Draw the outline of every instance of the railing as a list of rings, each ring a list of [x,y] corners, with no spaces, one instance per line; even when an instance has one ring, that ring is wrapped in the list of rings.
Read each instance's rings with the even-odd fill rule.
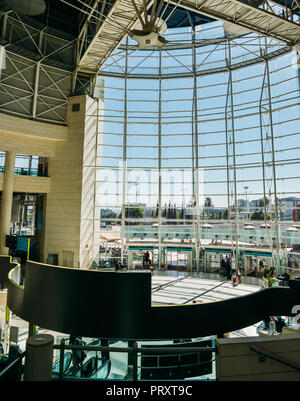
[[[271,229],[266,230],[266,229],[257,228],[252,230],[246,229],[240,229],[238,235],[238,240],[247,242],[251,239],[252,246],[261,246],[269,243],[270,240],[275,241],[276,231]],[[182,239],[193,238],[194,234],[194,228],[186,226],[175,226],[161,225],[161,233],[162,239],[169,240],[173,238]],[[138,240],[142,237],[146,240],[153,241],[158,232],[158,227],[139,226],[126,226],[124,234],[128,239],[134,240]],[[221,228],[217,227],[209,228],[201,228],[200,233],[200,239],[214,239],[218,241],[224,240],[227,241],[236,240],[236,234],[230,232],[229,228]],[[281,229],[280,240],[283,245],[292,243],[295,244],[300,244],[300,231],[287,232]],[[286,224],[295,224],[292,222],[283,222]],[[184,245],[188,245],[187,241]]]
[[[16,175],[35,176],[40,176],[47,177],[48,175],[46,171],[42,171],[34,168],[28,169],[30,168],[15,168],[14,170],[14,174]],[[3,174],[5,170],[5,168],[4,166],[0,166],[0,175],[1,173]]]
[[[300,365],[295,364],[289,361],[287,361],[277,356],[263,350],[255,346],[251,345],[250,348],[250,350],[258,354],[263,358],[268,358],[278,362],[282,364],[292,368],[298,371],[300,371]]]
[[[26,355],[27,354],[25,350],[21,355],[14,360],[0,372],[0,381],[4,381],[7,374],[11,373],[14,368],[19,364],[20,364],[22,360]]]
[[[122,379],[124,380],[137,381],[139,378],[138,372],[139,368],[138,361],[139,354],[144,355],[148,354],[152,355],[161,354],[183,354],[216,352],[216,347],[187,347],[181,346],[172,348],[167,346],[161,347],[142,348],[138,347],[137,342],[134,342],[132,346],[124,347],[99,346],[79,345],[65,345],[65,340],[61,339],[61,344],[57,344],[52,348],[59,350],[59,371],[57,380],[68,380],[68,377],[64,373],[64,358],[65,352],[70,350],[74,351],[79,350],[85,351],[104,352],[110,353],[115,352],[122,353],[126,353],[131,356],[131,362],[128,366],[127,376]],[[201,363],[206,364],[214,362],[214,360],[213,359]],[[74,380],[74,376],[69,376],[69,380]],[[104,380],[102,379],[90,378],[90,380]],[[79,377],[75,380],[86,380]],[[106,380],[115,380],[107,378]]]
[[[175,354],[180,352],[181,354],[195,352],[216,352],[216,347],[189,347],[171,348],[167,346],[163,348],[139,348],[136,342],[134,342],[132,347],[120,347],[77,345],[65,345],[63,338],[60,345],[54,345],[54,349],[58,349],[60,352],[58,380],[60,381],[68,379],[74,381],[74,376],[65,377],[64,372],[64,359],[65,351],[67,350],[80,351],[78,350],[87,351],[114,352],[123,352],[132,355],[131,363],[132,371],[124,380],[138,381],[139,378],[138,373],[138,357],[139,353],[143,355],[154,355],[157,353],[162,354]],[[283,359],[277,356],[263,350],[255,346],[251,345],[250,350],[260,355],[263,361],[267,358],[276,361],[297,371],[300,371],[300,366],[292,362]],[[18,373],[14,373],[16,377],[11,380],[17,380],[17,376],[21,376],[22,370],[21,360],[28,355],[25,350],[24,352],[3,369],[0,373],[0,381],[5,381],[8,374],[13,372],[13,369],[17,369],[18,364],[20,369]],[[112,380],[108,378],[103,379],[83,378],[78,378],[75,380]],[[212,360],[203,363],[210,363],[214,361]]]

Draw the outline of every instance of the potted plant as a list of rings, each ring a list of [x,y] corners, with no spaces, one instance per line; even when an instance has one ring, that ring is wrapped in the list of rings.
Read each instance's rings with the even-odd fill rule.
[[[265,269],[264,267],[264,274],[263,279],[264,287],[273,287],[277,282],[277,280],[274,274],[275,272],[275,268],[273,267],[269,267],[271,268],[266,267]]]

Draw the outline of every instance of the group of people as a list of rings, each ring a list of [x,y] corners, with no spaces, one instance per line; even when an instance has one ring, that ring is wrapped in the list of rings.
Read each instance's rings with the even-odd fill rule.
[[[233,279],[233,284],[236,285],[241,282],[242,277],[242,273],[241,268],[238,267],[237,270],[232,270],[231,265],[230,256],[228,255],[224,256],[223,256],[221,260],[221,266],[222,274],[227,277],[227,280],[229,280]]]
[[[150,255],[148,251],[146,251],[145,253],[144,251],[143,258],[143,267],[145,268],[149,268],[152,275],[154,274],[154,264],[152,262],[150,258]]]
[[[224,256],[226,257],[223,256],[221,260],[221,265],[222,273],[226,276],[228,280],[230,280],[232,275],[231,272],[231,266],[230,259],[229,255]]]

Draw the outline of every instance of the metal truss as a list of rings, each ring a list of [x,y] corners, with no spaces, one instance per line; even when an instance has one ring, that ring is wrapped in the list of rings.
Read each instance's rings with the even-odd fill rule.
[[[0,80],[0,89],[1,93],[0,104],[0,109],[5,112],[18,115],[22,117],[30,118],[42,121],[54,122],[62,124],[66,124],[66,107],[71,90],[72,74],[62,70],[42,64],[40,61],[34,62],[25,58],[17,56],[14,53],[6,52],[6,68],[2,72]]]
[[[2,24],[1,35],[1,44],[6,48],[6,68],[0,71],[0,88],[1,92],[0,109],[5,112],[42,121],[66,124],[66,106],[71,93],[72,73],[74,66],[74,52],[76,39],[66,38],[49,33],[46,28],[40,30],[31,26],[24,22],[17,12],[10,11],[0,14],[0,20]]]
[[[289,6],[286,6],[286,2],[265,0],[250,3],[246,1],[236,0],[174,0],[166,2],[158,0],[97,0],[88,3],[82,0],[78,0],[79,8],[67,0],[60,0],[80,10],[86,18],[78,37],[72,39],[61,36],[50,34],[47,28],[40,30],[28,25],[16,12],[11,11],[0,14],[2,33],[1,43],[9,50],[21,55],[45,64],[68,70],[73,72],[72,92],[74,93],[78,82],[78,78],[86,83],[90,80],[95,84],[95,76],[120,45],[126,35],[131,33],[137,23],[148,24],[154,17],[164,16],[164,10],[171,4],[201,14],[220,20],[225,21],[275,39],[284,43],[287,47],[291,47],[300,42],[299,9],[298,1],[289,2]],[[165,48],[173,49],[176,44],[166,43]],[[151,15],[147,11],[152,5]],[[193,72],[187,70],[187,74]]]
[[[268,41],[268,51],[262,58],[261,51],[261,42],[265,39],[261,36],[256,34],[246,36],[242,38],[227,33],[222,38],[212,39],[201,39],[195,40],[195,36],[188,42],[180,40],[181,44],[167,44],[164,48],[164,54],[170,56],[175,62],[172,68],[174,70],[177,64],[179,71],[173,72],[164,67],[161,76],[164,79],[189,77],[205,75],[223,72],[227,73],[227,67],[224,62],[221,67],[209,62],[215,51],[222,51],[225,59],[225,47],[229,38],[233,46],[239,47],[245,50],[243,57],[231,60],[231,69],[237,69],[262,62],[266,59],[270,60],[280,55],[290,52],[291,48],[280,43],[272,39]],[[158,73],[147,73],[147,71],[143,71],[143,64],[151,57],[158,59],[158,51],[154,49],[143,51],[142,55],[138,54],[136,46],[130,45],[128,47],[122,44],[101,70],[101,75],[118,76],[122,76],[124,72],[123,66],[125,54],[127,50],[129,55],[133,54],[138,61],[128,69],[128,74],[133,78],[151,78],[156,79]],[[194,72],[192,64],[184,64],[177,53],[181,49],[184,56],[196,54],[196,69]],[[214,45],[208,52],[205,48]],[[172,50],[177,50],[175,57]],[[109,68],[113,66],[113,71]],[[254,50],[250,49],[254,46]]]
[[[300,23],[298,15],[294,13],[292,9],[286,7],[281,5],[277,2],[276,7],[270,7],[271,2],[266,0],[251,3],[245,0],[183,0],[180,4],[181,7],[222,21],[229,22],[233,24],[257,33],[274,38],[292,47],[300,41]],[[171,3],[176,5],[179,1],[172,0]]]
[[[77,43],[77,62],[75,74],[85,75],[86,74],[95,76],[99,70],[118,47],[128,32],[134,25],[138,19],[136,10],[141,11],[146,7],[151,7],[152,1],[139,0],[134,3],[127,0],[118,0],[114,2],[107,0],[101,2],[97,0],[92,7],[87,6],[84,2],[80,1],[83,6],[87,7],[86,11],[81,10],[88,15],[86,22],[79,35]],[[62,0],[64,2],[72,6],[69,2]]]
[[[77,47],[77,61],[76,74],[96,74],[120,45],[125,36],[132,30],[137,22],[145,23],[141,15],[147,16],[146,10],[153,4],[152,10],[157,7],[161,12],[166,5],[172,4],[188,10],[239,26],[244,29],[264,35],[275,39],[290,47],[300,43],[300,29],[298,1],[292,1],[288,8],[285,2],[272,2],[268,0],[252,2],[237,0],[173,0],[166,2],[139,0],[118,0],[114,2],[105,0],[94,2],[93,6],[89,6],[83,1],[78,1],[83,7],[78,9],[87,15],[86,22],[78,38]],[[68,0],[61,1],[74,7]],[[147,18],[151,19],[150,14]]]
[[[192,77],[193,74],[186,65],[185,67],[187,72],[182,71],[177,73],[168,73],[166,72],[161,75],[163,79],[181,78],[185,78]],[[204,68],[200,69],[200,65],[196,72],[196,76],[200,76],[218,73],[222,73],[227,72],[227,67],[213,68],[206,69]],[[259,57],[250,59],[236,64],[232,64],[231,68],[232,70],[256,64],[263,61],[262,57],[260,55]],[[286,54],[292,50],[288,47],[284,47],[267,54],[266,58],[270,60],[280,55]],[[136,73],[132,72],[129,77],[140,79],[148,78],[157,79],[157,73],[153,74],[140,73]],[[121,72],[114,72],[106,71],[106,67],[109,65],[105,65],[101,71],[101,76],[121,77],[125,74]],[[122,67],[119,68],[122,70]]]
[[[7,51],[11,51],[16,53],[21,56],[50,65],[71,71],[75,68],[75,59],[74,55],[76,42],[76,38],[72,37],[65,37],[66,35],[58,31],[55,35],[52,28],[51,34],[46,26],[42,29],[38,29],[22,19],[20,15],[14,11],[10,11],[0,14],[1,30],[1,43]]]

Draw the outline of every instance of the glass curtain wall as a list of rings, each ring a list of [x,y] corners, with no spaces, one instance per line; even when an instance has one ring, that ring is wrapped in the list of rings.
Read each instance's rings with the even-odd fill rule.
[[[101,71],[100,75],[105,87],[103,115],[99,116],[98,161],[96,179],[95,226],[101,229],[94,232],[102,247],[119,247],[121,261],[127,264],[128,248],[150,249],[153,260],[158,268],[164,267],[167,259],[166,250],[176,247],[193,249],[192,270],[199,271],[205,269],[203,252],[208,245],[217,244],[229,247],[233,252],[233,262],[246,247],[269,247],[273,252],[273,265],[287,265],[287,254],[294,251],[300,242],[297,231],[286,231],[294,224],[293,211],[300,201],[299,146],[299,82],[297,62],[294,52],[272,39],[261,37],[253,33],[237,37],[225,33],[219,21],[192,29],[185,28],[167,31],[169,43],[163,50],[137,50],[134,42],[127,38]]]

